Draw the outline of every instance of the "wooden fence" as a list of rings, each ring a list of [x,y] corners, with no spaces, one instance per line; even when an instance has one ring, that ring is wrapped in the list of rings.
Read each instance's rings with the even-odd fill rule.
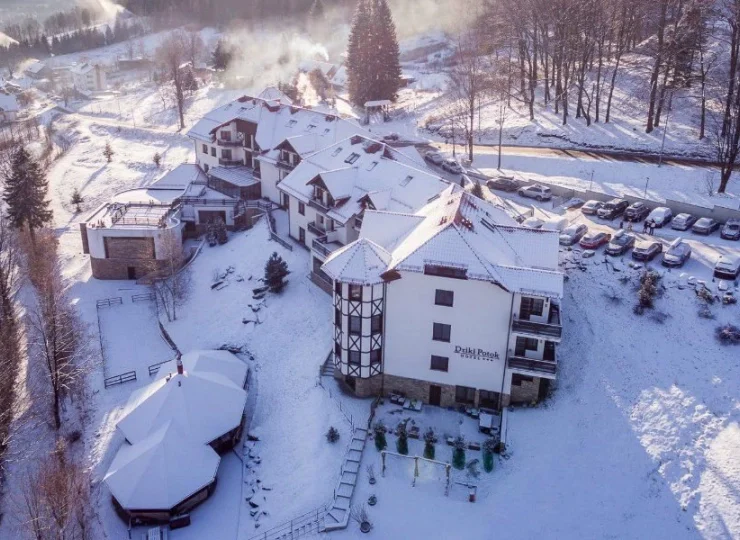
[[[102,299],[96,301],[96,306],[98,309],[104,307],[110,307],[114,305],[122,305],[123,301],[122,297],[113,297],[111,298]]]
[[[104,381],[104,386],[106,389],[112,386],[122,384],[122,383],[135,381],[137,380],[137,376],[135,371],[130,371],[122,374],[106,378]]]

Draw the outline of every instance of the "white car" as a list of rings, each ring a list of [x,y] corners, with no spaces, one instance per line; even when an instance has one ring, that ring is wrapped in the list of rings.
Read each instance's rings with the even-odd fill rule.
[[[560,235],[559,240],[560,245],[570,246],[578,243],[583,236],[589,231],[585,224],[573,224],[563,229]]]
[[[543,186],[538,184],[534,184],[519,189],[518,194],[523,197],[535,199],[539,201],[546,201],[552,199],[552,193],[549,187]]]
[[[441,167],[445,170],[453,174],[461,174],[464,172],[462,166],[456,160],[452,159],[447,159],[442,162]]]
[[[733,281],[733,280],[737,279],[740,274],[740,258],[724,257],[721,256],[715,265],[713,274],[715,278]]]
[[[657,207],[651,211],[647,218],[648,221],[653,221],[656,227],[662,227],[668,224],[672,220],[673,216],[671,209],[666,207]]]
[[[674,240],[670,245],[669,249],[664,253],[661,262],[663,266],[672,267],[681,267],[690,258],[692,250],[690,246],[679,237]]]
[[[730,218],[724,225],[721,230],[721,238],[731,240],[740,240],[740,219]]]
[[[429,151],[424,155],[424,159],[435,165],[440,166],[444,161],[444,157],[438,152],[433,151]]]

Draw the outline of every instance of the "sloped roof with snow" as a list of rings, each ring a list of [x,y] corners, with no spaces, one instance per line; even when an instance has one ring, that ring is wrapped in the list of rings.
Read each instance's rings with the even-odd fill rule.
[[[333,114],[287,105],[281,100],[271,100],[244,96],[208,113],[189,130],[188,136],[196,140],[212,142],[215,131],[220,127],[237,120],[253,123],[257,125],[255,140],[262,151],[272,150],[289,138],[293,147],[300,153],[312,153],[357,133],[364,134],[369,133],[353,121],[343,119]]]
[[[214,177],[222,180],[239,187],[247,187],[258,184],[260,180],[254,177],[254,173],[253,170],[244,166],[230,167],[224,167],[219,166],[210,168],[209,174]]]
[[[280,184],[277,188],[307,203],[313,195],[314,184],[323,185],[337,203],[326,215],[341,223],[346,223],[351,217],[360,213],[366,208],[398,212],[413,213],[446,188],[449,184],[417,161],[416,155],[408,156],[402,151],[360,135],[354,135],[306,157],[298,165]]]
[[[266,101],[276,101],[288,105],[292,105],[293,101],[284,93],[275,86],[269,86],[264,89],[260,93],[257,97]]]
[[[423,273],[428,266],[440,266],[462,270],[467,278],[493,282],[511,292],[562,297],[563,278],[558,269],[558,233],[554,231],[528,229],[519,226],[504,205],[487,202],[451,185],[437,198],[412,215],[366,210],[359,239],[345,248],[349,252],[356,242],[368,241],[383,248],[391,257],[385,271],[406,271]],[[359,269],[353,269],[354,276],[361,273]]]
[[[326,261],[322,268],[332,279],[346,283],[365,285],[370,285],[383,282],[382,274],[386,271],[387,266],[391,259],[391,254],[379,245],[367,239],[362,238],[332,253]]]
[[[117,453],[104,479],[115,499],[126,509],[151,510],[169,510],[214,481],[220,462],[220,456],[207,444],[194,442],[180,432],[173,423],[166,423],[136,444],[124,444]]]
[[[132,445],[139,442],[168,422],[174,423],[183,435],[196,442],[207,444],[232,430],[240,424],[247,397],[247,392],[219,373],[197,371],[187,372],[156,380],[133,394],[126,405],[124,416],[116,425]]]
[[[176,189],[186,189],[191,183],[203,184],[207,184],[208,178],[199,166],[195,164],[184,163],[167,172],[148,187],[152,188],[163,189],[163,188]]]
[[[241,388],[245,386],[248,370],[247,365],[232,353],[224,350],[195,350],[182,355],[181,360],[185,371],[189,373],[203,372],[208,373],[216,373],[222,375]],[[161,364],[156,378],[162,379],[177,373],[176,359],[169,362]]]
[[[6,94],[0,91],[0,112],[18,112],[19,108],[16,96],[11,94]]]

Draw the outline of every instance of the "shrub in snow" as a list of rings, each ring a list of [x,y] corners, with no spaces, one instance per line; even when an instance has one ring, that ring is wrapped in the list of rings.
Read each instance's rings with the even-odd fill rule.
[[[658,292],[657,283],[660,277],[657,273],[647,269],[640,278],[640,287],[638,291],[638,302],[634,309],[635,314],[642,314],[645,309],[652,308],[654,304],[654,299]]]
[[[331,443],[335,443],[339,440],[340,436],[339,432],[335,427],[331,426],[327,432],[326,435],[327,441]]]
[[[424,439],[425,445],[423,454],[425,458],[430,459],[435,459],[435,436],[431,427],[424,433]]]
[[[740,344],[740,328],[729,323],[716,328],[716,335],[721,344],[726,345],[735,345]]]
[[[266,263],[264,280],[271,292],[280,293],[285,285],[285,278],[289,273],[287,264],[275,251]]]
[[[81,209],[80,205],[84,202],[84,199],[77,188],[74,188],[70,201],[71,204],[75,206],[76,213],[80,213]]]
[[[453,445],[454,448],[452,458],[452,463],[455,468],[459,470],[463,470],[466,464],[465,453],[465,440],[461,435],[455,438]]]
[[[377,451],[382,451],[387,447],[387,443],[385,433],[385,428],[384,424],[380,420],[375,424],[374,431],[374,440]]]
[[[366,467],[366,471],[368,475],[368,479],[370,484],[375,484],[376,482],[374,470],[374,468],[371,464]]]
[[[713,295],[710,290],[703,286],[699,286],[695,291],[698,298],[706,303],[710,305],[714,303],[715,299]]]
[[[714,319],[714,315],[707,305],[701,306],[698,312],[698,316],[701,318],[708,319]]]
[[[353,507],[350,514],[355,521],[360,524],[361,528],[366,531],[369,531],[372,526],[370,522],[368,513],[365,505]]]
[[[475,196],[482,199],[484,197],[482,187],[479,181],[475,181],[472,188],[471,193]]]
[[[105,156],[108,163],[112,162],[112,157],[113,157],[115,153],[112,149],[109,142],[106,142],[105,149],[104,147],[103,155]]]
[[[211,222],[207,224],[206,235],[206,239],[210,247],[216,246],[218,243],[215,223]]]
[[[485,471],[490,473],[494,467],[494,459],[493,459],[497,444],[497,441],[493,438],[489,438],[484,441],[482,446],[483,460],[483,467]]]
[[[479,477],[480,473],[478,469],[478,465],[479,461],[478,459],[474,459],[467,463],[466,467],[467,471],[466,473],[469,479],[476,479]]]
[[[156,151],[153,157],[153,161],[156,167],[159,168],[161,164],[162,155],[157,152]]]
[[[228,235],[225,223],[222,219],[217,219],[215,225],[215,230],[216,240],[219,245],[225,244],[228,240]]]
[[[408,455],[408,436],[407,431],[406,424],[407,423],[403,422],[398,425],[398,437],[396,443],[396,448],[398,453],[404,455]]]

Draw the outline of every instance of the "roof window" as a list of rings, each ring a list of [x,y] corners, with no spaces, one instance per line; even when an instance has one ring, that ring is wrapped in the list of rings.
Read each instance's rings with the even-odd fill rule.
[[[368,171],[371,171],[377,166],[378,162],[376,161],[372,161],[367,168]]]
[[[339,155],[340,152],[341,154],[342,148],[343,147],[338,147],[333,151],[332,156],[333,157],[335,157]]]
[[[413,179],[413,176],[409,175],[410,176],[406,176],[400,183],[400,186],[404,187],[405,186]]]
[[[359,159],[360,155],[356,153],[352,152],[345,160],[345,163],[352,164],[353,164]]]
[[[297,120],[293,119],[290,119],[286,125],[288,127],[292,127],[296,125],[297,124]]]

